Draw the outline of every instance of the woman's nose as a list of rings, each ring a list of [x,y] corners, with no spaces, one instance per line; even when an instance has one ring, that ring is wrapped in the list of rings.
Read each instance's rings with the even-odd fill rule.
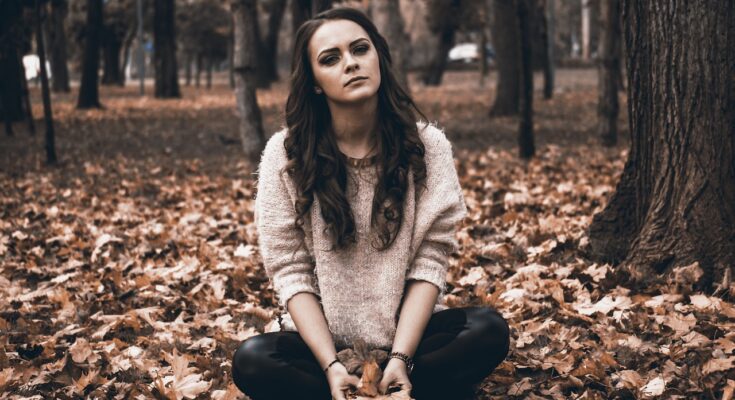
[[[356,58],[352,55],[348,54],[345,59],[346,63],[345,72],[351,72],[351,71],[359,69],[359,65]]]

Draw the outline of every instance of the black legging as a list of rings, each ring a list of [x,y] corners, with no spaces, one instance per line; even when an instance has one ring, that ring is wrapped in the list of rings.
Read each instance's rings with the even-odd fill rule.
[[[509,328],[502,316],[493,309],[485,307],[469,307],[443,310],[433,314],[425,330],[414,357],[415,366],[410,378],[413,387],[412,396],[418,400],[439,399],[457,399],[472,395],[476,386],[498,366],[507,355],[509,346]],[[325,400],[332,399],[325,374],[309,348],[297,332],[273,332],[252,337],[243,342],[234,355],[232,372],[234,382],[240,390],[254,400],[303,399]],[[385,367],[387,361],[380,366]]]

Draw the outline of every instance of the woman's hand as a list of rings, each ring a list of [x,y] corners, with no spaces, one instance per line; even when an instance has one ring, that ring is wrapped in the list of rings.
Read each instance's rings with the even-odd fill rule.
[[[406,365],[401,359],[391,358],[388,363],[383,373],[383,377],[379,385],[379,390],[381,394],[387,394],[388,388],[396,386],[401,386],[401,389],[410,392],[412,388],[412,385],[409,379]]]
[[[345,367],[342,363],[336,363],[327,370],[327,377],[331,394],[333,400],[346,400],[345,392],[351,387],[357,387],[359,380],[358,376],[351,375],[348,373]]]

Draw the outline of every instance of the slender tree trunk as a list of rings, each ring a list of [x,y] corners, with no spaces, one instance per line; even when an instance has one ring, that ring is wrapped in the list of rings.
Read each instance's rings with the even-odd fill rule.
[[[620,26],[618,0],[601,0],[601,33],[599,45],[599,59],[598,90],[599,94],[598,107],[598,134],[604,146],[615,146],[617,142],[617,120],[619,112],[618,95],[618,81],[620,73]]]
[[[254,80],[257,67],[256,53],[257,45],[256,39],[257,11],[255,0],[234,0],[231,5],[234,18],[234,69],[236,81],[236,87],[235,91],[238,111],[240,116],[240,135],[245,156],[256,164],[265,145],[265,139],[262,124],[261,113],[257,101],[255,84]]]
[[[195,85],[198,89],[200,86],[200,79],[201,73],[203,66],[203,55],[199,52],[196,56],[196,68],[195,81]]]
[[[178,72],[176,58],[175,25],[175,4],[174,0],[153,0],[154,4],[154,13],[155,21],[154,28],[154,58],[155,80],[155,97],[160,98],[176,98],[180,97],[180,91],[178,81]]]
[[[85,31],[85,44],[83,56],[83,65],[82,75],[77,106],[80,109],[100,107],[98,88],[99,52],[100,43],[99,39],[102,26],[103,12],[102,0],[87,0],[87,15]]]
[[[581,0],[581,7],[582,11],[581,18],[581,34],[582,58],[585,60],[589,60],[590,56],[590,21],[591,7],[590,0]]]
[[[286,6],[287,0],[272,0],[270,6],[270,13],[268,17],[268,29],[264,40],[265,58],[263,62],[265,72],[265,78],[272,82],[279,80],[277,64],[278,44],[278,36]]]
[[[45,143],[47,159],[47,164],[52,165],[57,164],[57,158],[55,148],[55,137],[53,121],[53,117],[50,99],[50,94],[48,78],[46,67],[46,61],[44,40],[44,36],[42,27],[41,0],[34,0],[35,4],[35,18],[37,46],[38,55],[40,63],[40,74],[42,86],[42,98],[44,110],[44,116],[46,128]]]
[[[5,112],[4,106],[3,103],[3,96],[0,96],[0,115],[2,115],[6,134],[8,136],[14,136],[14,134],[12,124],[9,113]]]
[[[454,43],[455,34],[458,27],[461,8],[461,0],[451,0],[441,5],[441,9],[447,9],[447,15],[439,19],[439,26],[434,31],[438,36],[439,42],[422,77],[424,84],[433,86],[440,85],[447,65],[447,56]]]
[[[234,39],[231,35],[228,41],[228,68],[229,82],[230,88],[235,89],[234,68]]]
[[[122,42],[109,27],[103,27],[103,62],[104,60],[103,73],[101,83],[105,85],[121,85],[123,81],[120,66],[120,54],[122,47]]]
[[[213,59],[208,57],[206,63],[206,89],[211,89],[212,87],[212,80],[213,64]]]
[[[30,135],[35,137],[35,126],[32,108],[31,106],[30,93],[27,80],[25,78],[25,72],[22,63],[22,56],[20,53],[20,49],[14,48],[18,62],[17,66],[18,68],[18,76],[20,76],[21,85],[22,91],[22,99],[23,115],[25,115]]]
[[[495,101],[489,112],[490,116],[496,116],[517,115],[519,107],[520,68],[519,25],[515,0],[494,0],[494,22],[492,26],[493,39],[496,53],[496,63],[498,74]]]
[[[192,56],[190,52],[187,52],[185,56],[185,86],[189,86],[191,85],[192,73]]]
[[[394,70],[400,83],[409,91],[409,87],[407,77],[407,67],[410,39],[407,35],[404,29],[404,21],[401,14],[398,0],[374,0],[370,2],[370,15],[378,30],[386,39],[390,47]]]
[[[538,14],[541,24],[543,40],[545,46],[544,79],[544,99],[551,99],[553,95],[554,85],[554,53],[553,49],[554,43],[553,39],[554,37],[553,24],[554,14],[554,0],[539,0],[539,10]]]
[[[521,68],[519,112],[520,113],[519,126],[519,157],[526,159],[531,158],[535,152],[533,128],[533,80],[532,51],[532,37],[531,22],[533,7],[531,3],[534,0],[517,0],[517,20],[519,24],[520,48],[520,57],[519,64]]]
[[[67,51],[66,34],[64,28],[64,23],[68,10],[68,5],[67,0],[53,0],[51,3],[51,12],[49,32],[50,34],[49,48],[50,62],[52,74],[52,91],[57,92],[70,92],[69,73],[67,63]]]
[[[123,42],[123,48],[122,50],[123,60],[120,67],[121,74],[120,85],[124,86],[128,77],[127,75],[128,67],[130,62],[131,48],[132,44],[135,39],[137,30],[137,21],[128,31],[125,38]]]
[[[631,149],[620,182],[605,209],[594,217],[589,234],[592,253],[604,261],[623,262],[623,270],[642,283],[673,267],[699,262],[705,271],[702,289],[735,269],[735,106],[735,87],[733,80],[735,71],[735,3],[730,0],[712,0],[704,7],[693,7],[684,0],[673,0],[666,2],[644,2],[636,0],[622,0],[622,20],[626,21],[625,33],[628,80]]]

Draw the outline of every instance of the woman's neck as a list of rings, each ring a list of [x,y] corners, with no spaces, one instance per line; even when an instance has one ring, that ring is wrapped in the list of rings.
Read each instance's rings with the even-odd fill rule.
[[[365,102],[355,105],[335,104],[330,102],[329,106],[332,119],[332,127],[339,150],[343,153],[350,157],[357,158],[364,158],[374,153],[377,146],[377,137],[376,133],[377,121],[377,97]]]

